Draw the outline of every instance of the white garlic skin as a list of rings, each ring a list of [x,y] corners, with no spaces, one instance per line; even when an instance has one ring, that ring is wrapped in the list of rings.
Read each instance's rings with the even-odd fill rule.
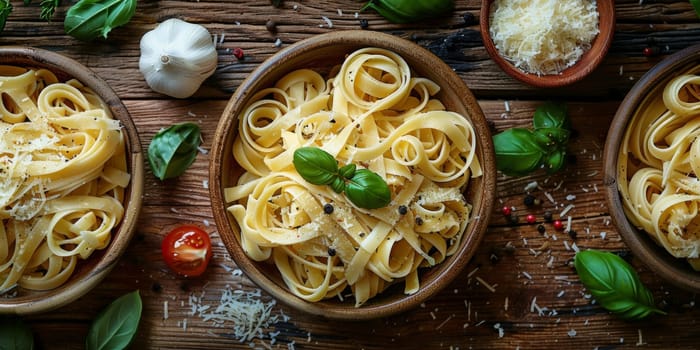
[[[150,88],[155,91],[176,98],[186,98],[192,96],[199,88],[204,80],[214,73],[217,63],[217,52],[210,33],[202,26],[173,18],[165,21],[152,30],[144,34],[140,42],[141,53],[139,63],[139,68]]]

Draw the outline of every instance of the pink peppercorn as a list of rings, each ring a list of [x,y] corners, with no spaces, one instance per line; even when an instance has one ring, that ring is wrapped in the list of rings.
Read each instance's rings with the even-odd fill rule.
[[[559,220],[555,220],[553,223],[554,228],[558,231],[564,230],[563,229],[564,227],[562,222]]]
[[[510,216],[512,213],[512,208],[507,206],[505,206],[502,208],[502,212],[504,216]]]
[[[238,60],[243,59],[244,55],[244,51],[240,48],[234,48],[232,53]]]
[[[532,214],[528,214],[526,217],[526,219],[527,223],[532,224],[534,224],[536,221],[536,216]]]

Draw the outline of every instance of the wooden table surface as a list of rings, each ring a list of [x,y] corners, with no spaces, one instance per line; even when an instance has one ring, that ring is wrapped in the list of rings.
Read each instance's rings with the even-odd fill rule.
[[[217,306],[225,289],[254,292],[258,288],[236,269],[216,232],[205,181],[208,177],[208,155],[199,154],[193,166],[179,179],[160,182],[147,172],[145,197],[136,235],[120,264],[98,288],[76,302],[55,311],[24,318],[35,334],[39,349],[81,349],[90,323],[100,309],[122,294],[139,289],[145,306],[134,349],[288,349],[383,349],[387,348],[432,349],[656,349],[660,348],[693,349],[700,347],[700,310],[695,304],[696,296],[667,284],[630,253],[626,255],[668,315],[651,317],[641,322],[625,322],[595,304],[581,284],[572,266],[573,246],[625,253],[628,249],[611,223],[602,192],[602,154],[606,133],[620,101],[637,80],[667,54],[700,42],[700,23],[688,1],[658,0],[650,1],[618,0],[615,39],[601,66],[587,79],[562,89],[534,89],[507,77],[488,57],[482,45],[477,22],[480,0],[458,0],[454,12],[441,20],[400,25],[391,24],[372,11],[357,14],[364,2],[347,0],[286,1],[277,9],[269,1],[218,0],[174,1],[141,0],[130,24],[112,31],[108,39],[84,44],[64,34],[62,20],[70,3],[64,1],[51,24],[39,20],[39,0],[27,6],[18,0],[0,40],[0,44],[28,45],[52,50],[80,61],[106,80],[125,102],[139,130],[142,144],[145,149],[156,131],[175,122],[193,121],[201,124],[205,149],[209,149],[217,122],[229,97],[249,72],[280,49],[274,43],[280,38],[282,47],[323,32],[360,28],[359,18],[368,20],[368,30],[387,32],[427,47],[452,66],[474,92],[485,114],[497,129],[527,125],[535,108],[547,99],[567,101],[577,136],[569,144],[576,161],[551,178],[540,172],[525,178],[498,177],[497,200],[488,231],[476,255],[454,283],[419,308],[387,319],[358,322],[335,322],[314,317],[278,304],[271,309],[279,321],[268,326],[260,336],[243,342],[233,336],[233,323],[218,324],[192,312],[192,304]],[[218,39],[219,68],[194,97],[179,101],[150,91],[138,70],[139,38],[158,23],[172,16],[203,25]],[[192,223],[205,227],[214,239],[214,257],[206,275],[195,279],[183,279],[170,272],[161,260],[160,243],[163,236],[173,225]],[[541,217],[547,209],[556,212],[571,202],[575,240],[565,234],[545,237],[522,219],[530,213]],[[535,180],[554,197],[556,205],[545,199],[543,191],[535,192],[544,204],[528,210],[523,204],[524,186]],[[521,219],[518,225],[509,225],[499,211],[502,206],[514,206]],[[660,47],[661,55],[645,58],[643,48],[652,45]],[[264,25],[269,19],[277,22],[277,34],[269,33]],[[239,62],[231,53],[234,48],[243,48],[246,58]],[[263,292],[258,299],[268,303],[272,299]],[[491,292],[478,278],[495,288]],[[332,28],[324,21],[323,15],[332,21]]]

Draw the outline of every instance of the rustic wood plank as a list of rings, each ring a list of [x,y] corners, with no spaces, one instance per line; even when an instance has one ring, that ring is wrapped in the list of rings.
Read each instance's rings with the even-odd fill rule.
[[[533,89],[508,77],[486,56],[476,21],[462,16],[467,12],[478,18],[480,0],[459,0],[453,13],[440,20],[402,25],[390,24],[371,11],[354,16],[364,2],[343,0],[285,1],[281,9],[272,8],[267,1],[219,0],[185,1],[144,1],[139,2],[137,14],[128,26],[114,30],[108,39],[84,44],[64,35],[61,20],[70,4],[62,4],[51,24],[38,20],[38,0],[27,7],[18,2],[0,40],[0,44],[30,45],[57,51],[93,68],[123,98],[138,128],[144,150],[157,130],[176,122],[193,121],[202,126],[204,145],[193,166],[180,178],[161,182],[147,172],[144,203],[135,237],[117,269],[94,291],[60,310],[25,318],[34,332],[39,348],[81,349],[91,320],[114,298],[138,288],[144,300],[144,315],[133,349],[249,349],[251,345],[233,338],[231,323],[221,327],[192,313],[191,300],[202,299],[194,303],[215,306],[226,287],[251,292],[258,288],[236,268],[222,244],[213,221],[207,189],[209,150],[217,123],[229,97],[247,75],[263,61],[281,49],[273,44],[280,37],[284,47],[310,36],[332,30],[359,29],[359,18],[368,19],[369,29],[391,33],[428,48],[453,67],[480,100],[480,105],[495,131],[529,124],[532,113],[542,102],[552,99],[567,102],[577,134],[570,143],[568,152],[576,157],[563,172],[549,176],[541,172],[520,179],[498,175],[497,201],[487,234],[469,265],[451,285],[417,309],[385,319],[360,322],[329,322],[277,304],[272,311],[290,318],[271,325],[262,338],[250,341],[257,348],[287,349],[290,343],[297,349],[368,349],[405,348],[451,349],[614,348],[618,349],[697,348],[700,311],[695,304],[696,296],[668,285],[632,255],[612,225],[602,191],[602,152],[608,127],[623,96],[639,78],[662,58],[700,40],[700,25],[688,1],[616,0],[617,22],[615,40],[601,66],[589,78],[564,89]],[[138,71],[139,37],[160,22],[174,16],[205,25],[218,39],[219,69],[192,99],[176,100],[151,92]],[[615,251],[631,262],[668,316],[654,316],[642,322],[625,322],[609,314],[591,300],[570,264],[576,248]],[[196,223],[212,234],[215,256],[205,276],[189,280],[172,275],[160,257],[160,241],[170,228],[182,223]],[[575,206],[565,216],[571,215],[575,238],[544,224],[545,235],[523,219],[533,213],[541,223],[544,211],[551,211],[556,218],[569,203]],[[543,203],[528,209],[523,203],[524,187],[536,180],[541,188],[532,193]],[[520,222],[513,224],[499,213],[502,206],[513,206]],[[662,48],[662,55],[646,58],[641,49],[653,44]],[[229,53],[236,46],[244,49],[247,57],[239,62]],[[274,35],[264,28],[268,18],[277,22],[278,32]],[[334,28],[328,28],[321,15],[331,19]],[[268,332],[279,332],[274,345]],[[267,302],[271,298],[262,292],[261,298]],[[492,293],[483,282],[495,288]]]

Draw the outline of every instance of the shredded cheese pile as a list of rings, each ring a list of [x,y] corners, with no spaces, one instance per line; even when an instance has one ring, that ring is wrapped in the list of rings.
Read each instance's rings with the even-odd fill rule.
[[[575,64],[590,47],[593,40],[599,32],[598,24],[599,18],[595,0],[573,0],[569,1],[549,0],[495,0],[491,6],[490,19],[490,35],[499,53],[516,67],[530,73],[541,75],[559,74],[565,69]]]

